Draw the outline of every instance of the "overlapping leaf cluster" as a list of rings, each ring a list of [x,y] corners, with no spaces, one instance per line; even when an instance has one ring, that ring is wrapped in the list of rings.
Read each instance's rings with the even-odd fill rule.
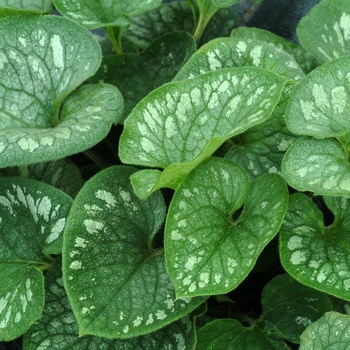
[[[233,28],[231,6],[238,1],[202,0],[162,4],[158,1],[110,1],[60,0],[35,2],[7,0],[0,9],[0,103],[0,341],[9,341],[23,335],[23,349],[221,349],[223,344],[229,349],[288,349],[291,343],[300,344],[300,349],[342,349],[340,344],[348,342],[350,287],[349,195],[350,191],[349,141],[350,71],[350,5],[348,1],[323,0],[298,24],[299,45],[256,28]],[[279,258],[286,273],[272,278],[262,291],[262,314],[256,318],[214,319],[206,314],[209,296],[217,298],[238,288],[259,262],[267,245],[275,240],[279,232]],[[104,27],[106,38],[94,37],[89,30]],[[330,225],[319,208],[327,208],[334,219]],[[52,11],[53,4],[63,16],[41,15]],[[95,161],[97,166],[84,163],[85,156]],[[218,37],[208,39],[211,31]]]

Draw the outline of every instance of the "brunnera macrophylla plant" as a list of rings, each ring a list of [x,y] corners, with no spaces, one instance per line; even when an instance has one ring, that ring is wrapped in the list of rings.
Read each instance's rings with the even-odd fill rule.
[[[0,340],[6,343],[21,337],[22,349],[222,349],[223,343],[227,348],[254,349],[342,349],[349,341],[350,316],[349,167],[350,5],[348,1],[321,0],[300,22],[297,29],[300,46],[261,29],[229,26],[221,20],[233,15],[231,6],[239,1],[201,0],[160,4],[159,0],[143,1],[25,1],[9,0],[0,5],[0,165]],[[234,292],[254,281],[254,272],[268,265],[265,252],[273,247],[281,262],[277,273],[271,271],[261,294],[261,313],[253,315],[244,311],[216,316],[211,312],[214,303],[241,304]],[[107,37],[94,36],[90,30],[103,27]],[[63,16],[50,14],[55,7]],[[326,216],[330,213],[334,220],[330,224]],[[208,40],[209,32],[219,33]]]

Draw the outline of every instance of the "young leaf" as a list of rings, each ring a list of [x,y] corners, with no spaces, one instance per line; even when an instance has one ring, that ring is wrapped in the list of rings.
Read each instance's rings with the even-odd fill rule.
[[[130,54],[109,56],[104,58],[100,68],[91,81],[98,82],[102,80],[107,83],[110,83],[118,87],[124,98],[125,107],[124,114],[124,119],[129,115],[131,111],[140,100],[156,88],[172,80],[181,67],[196,50],[196,45],[191,35],[186,32],[173,32],[162,36],[154,41],[148,48],[139,54]]]
[[[122,97],[116,87],[108,85],[84,86],[64,100],[67,95],[97,70],[101,60],[101,52],[98,44],[89,32],[68,20],[55,16],[17,16],[3,19],[0,23],[0,30],[3,34],[0,41],[0,78],[2,82],[0,97],[3,102],[0,107],[0,167],[13,166],[57,159],[82,151],[96,144],[107,134],[112,124],[118,121],[122,114]]]
[[[295,343],[299,343],[301,334],[305,329],[309,325],[320,318],[324,313],[333,310],[333,306],[331,300],[327,295],[313,289],[305,286],[292,279],[289,275],[285,274],[276,277],[269,282],[264,288],[262,295],[262,299],[263,313],[262,320],[268,322],[273,327],[272,330],[283,335],[283,338]]]
[[[22,14],[26,13],[35,14],[42,14],[52,12],[53,8],[51,0],[25,0],[27,1],[19,0],[2,0],[0,7],[0,17]]]
[[[59,190],[43,183],[28,179],[6,177],[0,179],[0,274],[1,278],[0,291],[0,340],[7,340],[15,339],[25,332],[40,316],[44,303],[43,276],[39,269],[45,269],[49,263],[48,254],[60,254],[62,250],[62,239],[67,215],[72,201],[70,197]]]
[[[45,276],[45,305],[42,316],[29,330],[24,336],[23,343],[23,350],[35,350],[42,349],[59,350],[73,348],[77,350],[123,349],[124,350],[147,349],[159,349],[176,348],[181,345],[185,349],[193,349],[195,341],[195,330],[193,318],[188,315],[170,325],[150,334],[129,339],[118,340],[99,337],[88,336],[78,337],[78,327],[69,303],[63,283],[60,258],[57,258],[52,266]]]
[[[222,350],[224,345],[225,350],[244,350],[248,349],[261,350],[275,350],[275,349],[260,329],[256,327],[250,328],[242,326],[237,320],[231,319],[219,319],[208,324],[199,330],[198,337],[197,350]]]
[[[248,39],[243,40],[238,36],[233,37],[214,39],[201,47],[185,64],[176,76],[174,80],[184,80],[208,72],[227,68],[240,67],[258,67],[266,69],[288,79],[300,80],[304,75],[298,64],[293,57],[286,52],[263,41]]]
[[[349,92],[350,86],[350,77],[349,73],[350,67],[350,58],[349,56],[322,65],[307,75],[295,89],[290,99],[290,102],[286,112],[286,122],[289,129],[295,134],[312,136],[317,138],[336,137],[350,132],[350,124],[348,116],[348,111],[350,107],[350,96]]]
[[[310,325],[303,333],[301,337],[300,350],[342,350],[347,349],[350,342],[350,316],[340,314],[336,312],[328,312],[317,321]]]
[[[241,27],[235,29],[231,32],[231,36],[238,38],[243,41],[247,41],[251,40],[256,41],[262,41],[272,46],[281,50],[282,49],[289,54],[294,57],[294,58],[302,69],[305,74],[310,72],[319,65],[318,64],[317,60],[305,49],[300,45],[296,44],[276,35],[272,32],[257,28]]]
[[[350,4],[348,0],[323,0],[312,8],[309,13],[299,23],[297,27],[297,35],[300,43],[318,59],[321,64],[338,58],[342,56],[350,54]]]
[[[281,229],[280,242],[280,250],[281,262],[288,273],[297,280],[308,286],[346,300],[350,300],[350,241],[347,234],[349,230],[350,226],[349,214],[350,210],[350,200],[342,197],[335,197],[330,199],[326,199],[326,204],[333,213],[335,217],[335,221],[333,225],[325,228],[321,211],[315,205],[310,198],[303,194],[299,193],[291,196],[289,202],[289,207]]]
[[[306,137],[298,140],[289,148],[284,157],[282,163],[282,170],[284,177],[289,185],[300,191],[311,191],[318,194],[334,196],[350,196],[350,168],[348,160],[343,148],[338,142],[332,139],[328,139],[320,140]]]
[[[272,112],[279,99],[285,80],[271,72],[257,68],[235,68],[203,74],[192,79],[166,84],[152,92],[139,103],[125,121],[125,127],[119,143],[119,154],[122,161],[127,163],[152,167],[166,168],[151,191],[164,187],[176,188],[178,184],[195,166],[208,157],[226,140],[266,120]]]
[[[239,165],[229,160],[218,158],[209,158],[191,172],[176,191],[170,206],[165,228],[165,252],[168,272],[175,286],[178,297],[227,293],[239,285],[252,269],[259,255],[268,242],[275,236],[280,226],[287,208],[288,198],[286,184],[279,175],[267,174],[249,183],[245,172]],[[244,205],[243,211],[237,219],[231,216]]]
[[[91,29],[110,26],[128,27],[130,25],[130,21],[129,17],[136,15],[143,12],[157,7],[161,4],[162,0],[150,0],[141,2],[133,0],[128,0],[118,1],[114,0],[110,1],[104,0],[78,0],[74,1],[60,0],[53,0],[54,4],[59,12],[81,25],[87,28]]]
[[[63,256],[63,269],[65,285],[71,305],[79,326],[80,335],[88,334],[112,338],[128,338],[152,332],[186,315],[205,300],[201,298],[190,300],[175,300],[175,290],[166,272],[163,254],[152,247],[153,238],[162,225],[165,214],[165,205],[159,192],[142,202],[135,196],[130,183],[130,175],[136,170],[125,166],[107,168],[90,179],[76,197],[69,215],[65,232]]]

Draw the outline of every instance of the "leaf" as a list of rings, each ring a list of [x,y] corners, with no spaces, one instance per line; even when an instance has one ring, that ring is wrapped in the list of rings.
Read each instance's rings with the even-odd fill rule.
[[[166,272],[164,258],[160,251],[152,247],[153,238],[161,227],[165,216],[165,205],[159,192],[144,201],[139,200],[133,192],[129,178],[135,169],[123,166],[107,168],[88,181],[76,197],[69,215],[65,235],[63,255],[63,269],[65,285],[75,317],[79,325],[80,336],[88,334],[112,338],[127,338],[153,332],[179,319],[190,312],[204,301],[203,298],[180,300],[175,300],[175,290]]]
[[[103,81],[117,86],[121,92],[124,98],[125,107],[124,114],[124,120],[138,102],[150,92],[167,82],[172,80],[175,75],[184,63],[196,50],[196,45],[191,35],[185,32],[174,32],[164,35],[157,39],[144,51],[139,54],[130,54],[111,56],[105,57],[100,68],[92,80],[94,82]]]
[[[122,97],[116,87],[108,85],[83,86],[64,101],[65,97],[97,70],[101,60],[100,48],[93,36],[84,29],[73,23],[57,16],[18,16],[0,20],[0,29],[3,34],[0,41],[0,81],[0,97],[3,102],[0,108],[0,167],[14,166],[58,159],[85,150],[99,142],[108,132],[112,124],[118,122],[122,114]]]
[[[206,325],[199,330],[198,335],[198,339],[197,350],[221,350],[224,343],[224,345],[226,350],[244,350],[248,349],[261,350],[276,350],[267,339],[260,329],[256,327],[250,328],[242,326],[237,320],[231,319],[218,319]]]
[[[341,197],[327,198],[326,203],[335,216],[335,221],[333,225],[325,228],[322,213],[311,200],[303,194],[298,193],[291,196],[289,202],[289,207],[280,232],[280,250],[281,262],[288,273],[294,278],[300,282],[310,287],[349,301],[350,299],[350,261],[349,257],[350,247],[350,243],[347,232],[350,226],[349,216],[350,206],[349,199]]]
[[[298,140],[289,148],[284,157],[282,163],[282,170],[284,177],[289,185],[300,191],[310,191],[321,195],[340,196],[349,196],[350,192],[350,167],[343,148],[337,141],[330,139],[319,140],[305,137]]]
[[[217,38],[202,46],[184,65],[176,76],[174,80],[184,80],[208,72],[227,68],[240,67],[260,67],[268,70],[287,79],[291,79],[300,80],[304,74],[293,57],[284,51],[265,42],[251,39],[243,40],[238,36],[226,38]]]
[[[239,165],[229,160],[218,158],[209,158],[192,171],[176,191],[170,205],[166,223],[165,236],[165,249],[167,268],[169,274],[175,286],[177,297],[218,294],[224,294],[232,290],[240,284],[252,269],[260,253],[267,244],[276,234],[280,226],[287,208],[288,198],[286,184],[280,176],[271,174],[265,175],[249,183],[245,172]],[[237,219],[231,217],[243,204],[244,209]],[[260,214],[263,209],[264,215]]]
[[[44,303],[43,276],[40,270],[49,264],[48,255],[61,253],[63,232],[72,200],[63,192],[43,183],[28,179],[6,177],[0,179],[0,274],[1,278],[0,291],[0,339],[6,341],[17,338],[22,334],[40,317]]]
[[[212,16],[219,8],[232,6],[233,5],[239,1],[240,0],[195,0],[195,1],[197,5],[201,16],[208,19],[209,20]]]
[[[283,89],[281,100],[271,116],[263,123],[249,129],[242,134],[237,136],[232,140],[234,144],[226,154],[225,158],[233,160],[243,166],[251,179],[258,177],[266,173],[281,173],[281,167],[282,159],[286,151],[297,138],[288,129],[285,123],[284,118],[285,107],[289,100],[291,85]]]
[[[263,313],[262,320],[268,322],[273,325],[273,329],[283,335],[284,338],[294,343],[300,343],[300,336],[307,326],[319,319],[324,313],[333,310],[333,306],[331,300],[327,295],[298,283],[288,275],[284,274],[273,278],[264,288],[262,295],[262,299]]]
[[[141,49],[145,49],[151,45],[157,38],[167,33],[175,31],[186,31],[192,33],[193,29],[193,16],[190,8],[187,2],[181,1],[173,1],[175,2],[165,3],[154,9],[135,16],[131,18],[131,26],[123,32],[123,35],[133,42]]]
[[[302,80],[299,86],[296,87],[290,99],[290,102],[286,112],[286,122],[289,129],[296,134],[307,135],[320,138],[339,136],[350,132],[350,124],[348,120],[347,112],[350,107],[350,97],[349,93],[350,83],[350,77],[349,73],[350,67],[350,57],[345,57],[338,60],[324,64],[317,68]]]
[[[60,0],[52,0],[57,9],[63,16],[67,17],[81,25],[89,29],[111,26],[128,27],[130,24],[130,17],[152,9],[157,7],[161,4],[162,0],[150,0],[142,2],[131,0],[126,0],[120,1],[114,0],[110,1],[104,0],[78,0],[74,1]]]
[[[2,17],[21,14],[22,13],[41,14],[46,13],[50,13],[53,9],[52,5],[51,0],[27,0],[25,1],[21,0],[2,0],[0,7],[0,17]]]
[[[174,82],[166,84],[146,96],[134,109],[125,122],[125,127],[119,143],[119,155],[122,162],[150,167],[166,168],[159,180],[159,185],[155,183],[152,191],[161,187],[168,187],[175,188],[185,175],[189,173],[195,166],[208,157],[226,140],[266,120],[272,112],[279,99],[285,80],[270,72],[257,68],[234,68],[207,73],[185,81]]]
[[[46,301],[42,316],[29,330],[24,336],[23,343],[23,350],[30,350],[44,349],[59,350],[72,348],[79,350],[121,349],[125,350],[146,349],[158,348],[159,349],[165,349],[169,347],[175,348],[181,345],[185,349],[193,349],[195,338],[195,330],[193,317],[187,315],[181,319],[151,334],[123,340],[108,339],[100,337],[87,336],[81,337],[78,336],[78,326],[76,322],[72,311],[64,288],[62,275],[60,258],[57,258],[54,264],[45,276],[45,287]]]
[[[301,337],[300,350],[342,350],[347,349],[350,341],[349,331],[350,327],[350,316],[341,314],[334,312],[328,312],[306,329]]]
[[[283,50],[289,54],[294,57],[297,62],[306,75],[319,65],[318,64],[317,60],[304,48],[302,46],[278,36],[272,32],[258,28],[240,27],[234,29],[231,33],[232,37],[245,41],[251,40],[256,41],[262,41],[280,50]]]
[[[318,59],[320,63],[328,62],[350,53],[350,3],[346,0],[340,0],[336,1],[330,0],[324,0],[313,7],[310,11],[299,23],[297,27],[297,35],[300,43]]]
[[[83,184],[83,179],[77,167],[68,159],[60,159],[60,160],[44,163],[38,163],[19,167],[15,167],[0,169],[0,176],[18,176],[26,178],[31,178],[46,183],[63,191],[71,197],[75,197]]]

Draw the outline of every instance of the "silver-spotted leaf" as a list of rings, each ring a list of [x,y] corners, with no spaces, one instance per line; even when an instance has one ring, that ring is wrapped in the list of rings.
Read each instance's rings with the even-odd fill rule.
[[[3,17],[13,15],[23,14],[24,13],[37,14],[50,13],[53,9],[51,0],[2,0],[0,6],[0,17]]]
[[[286,184],[279,175],[267,174],[249,183],[245,171],[236,163],[230,160],[215,158],[209,158],[193,170],[178,188],[170,205],[166,223],[165,238],[165,252],[168,272],[175,286],[178,297],[217,294],[224,294],[232,290],[239,285],[252,269],[259,255],[268,242],[275,236],[281,224],[287,208],[288,198]],[[243,211],[237,219],[234,214],[243,206]]]
[[[249,349],[260,350],[276,350],[269,341],[264,333],[258,327],[243,327],[239,321],[232,319],[220,319],[207,324],[198,331],[198,341],[196,349],[201,350],[220,350],[224,348],[226,350],[245,350]]]
[[[309,138],[305,137],[298,140],[288,149],[282,161],[282,172],[288,184],[300,191],[310,191],[321,195],[338,196],[350,196],[350,166],[343,148],[340,143],[333,139],[325,139],[321,140],[313,138]]]
[[[29,330],[24,336],[23,345],[23,350],[35,350],[42,349],[59,350],[71,348],[75,350],[94,350],[121,349],[125,350],[146,349],[165,349],[170,348],[175,349],[180,346],[185,350],[192,350],[195,342],[195,329],[193,319],[190,315],[184,317],[168,326],[150,334],[129,339],[110,339],[99,337],[89,336],[79,337],[78,325],[75,319],[67,297],[63,282],[60,258],[57,258],[54,264],[45,275],[45,305],[42,316]]]
[[[130,23],[129,17],[157,7],[161,4],[162,0],[150,0],[141,2],[136,0],[122,0],[124,1],[116,0],[77,0],[73,1],[67,0],[53,0],[54,4],[58,10],[65,16],[85,27],[90,29],[111,26],[129,27]]]
[[[39,269],[44,269],[50,262],[49,254],[59,254],[62,250],[63,231],[72,200],[68,195],[46,184],[34,180],[10,177],[2,177],[0,181],[0,274],[1,278],[0,291],[0,340],[8,340],[17,338],[27,330],[40,316],[44,303],[44,294],[43,287],[44,281],[42,273]]]
[[[185,175],[191,171],[195,166],[215,152],[223,142],[255,125],[260,124],[268,118],[279,100],[285,80],[275,74],[259,68],[243,68],[221,70],[200,75],[192,79],[165,84],[145,97],[134,109],[125,122],[125,127],[119,143],[119,154],[122,161],[126,163],[154,167],[166,168],[159,180],[159,184],[154,184],[153,190],[162,187],[170,187],[175,188]]]
[[[305,75],[293,57],[282,49],[265,42],[254,39],[243,39],[237,36],[226,38],[218,38],[211,41],[201,47],[184,65],[176,76],[174,80],[181,80],[190,78],[207,72],[236,67],[259,67],[273,72],[287,79],[292,79],[299,80]]]
[[[123,104],[121,94],[116,87],[105,84],[85,86],[63,99],[96,71],[101,61],[100,47],[92,35],[86,30],[66,19],[55,16],[17,16],[3,19],[0,23],[0,30],[3,34],[0,39],[0,96],[0,167],[13,166],[57,159],[85,150],[99,142],[108,132],[112,124],[117,122],[121,117]]]
[[[319,4],[315,5],[310,11],[299,23],[297,27],[297,35],[300,43],[318,59],[320,63],[329,62],[342,56],[350,54],[350,4],[348,0],[322,0]]]
[[[300,66],[304,72],[306,74],[313,70],[313,69],[319,65],[316,59],[305,49],[300,45],[293,42],[287,40],[269,31],[258,28],[245,27],[242,26],[234,29],[231,33],[231,36],[239,39],[245,41],[253,40],[258,41],[262,41],[268,44],[281,50],[281,49],[293,56]]]
[[[304,194],[299,193],[291,196],[289,202],[289,207],[281,229],[280,242],[280,255],[282,264],[288,273],[301,283],[313,288],[349,301],[350,297],[350,242],[348,233],[350,226],[349,214],[350,208],[350,204],[349,199],[342,197],[326,197],[325,202],[336,218],[332,226],[325,227],[322,213],[317,207],[315,203]]]
[[[319,319],[325,312],[333,311],[333,306],[329,296],[314,289],[305,286],[299,283],[288,275],[284,274],[276,277],[269,282],[264,288],[262,295],[263,316],[260,318],[264,321],[269,323],[271,332],[276,331],[283,336],[283,338],[294,343],[300,343],[300,336],[307,326]]]
[[[336,312],[328,312],[315,322],[308,327],[303,333],[301,337],[300,350],[348,350],[350,342],[350,316],[341,314]]]
[[[153,238],[162,225],[165,215],[165,207],[161,194],[156,193],[143,202],[136,196],[130,184],[130,176],[136,169],[123,166],[109,168],[99,173],[87,182],[77,196],[70,211],[65,232],[63,256],[63,268],[65,285],[71,305],[79,326],[79,332],[82,336],[87,334],[113,338],[128,338],[152,332],[183,317],[204,301],[203,298],[176,300],[174,288],[166,271],[164,257],[160,251],[152,247]]]
[[[286,112],[285,118],[289,129],[295,134],[312,136],[317,138],[336,137],[350,132],[350,124],[348,116],[348,111],[350,107],[350,95],[349,91],[350,87],[350,57],[347,56],[318,67],[306,76],[294,90],[290,98],[290,102]]]

